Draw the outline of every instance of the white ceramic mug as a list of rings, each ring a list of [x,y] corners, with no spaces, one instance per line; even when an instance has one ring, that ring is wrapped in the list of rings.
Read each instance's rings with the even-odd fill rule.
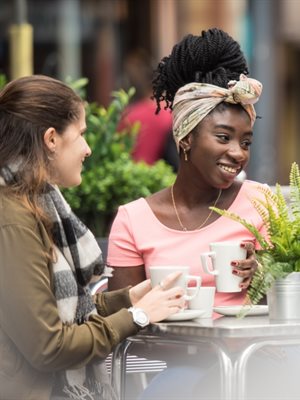
[[[199,318],[210,318],[212,317],[214,301],[216,289],[216,287],[212,286],[214,287],[201,286],[200,288],[194,297],[190,300],[188,304],[188,308],[194,310],[194,309],[205,310],[205,313],[200,316]],[[193,295],[196,290],[197,289],[193,287],[189,287],[187,290],[188,295]]]
[[[168,274],[175,272],[181,272],[181,274],[172,286],[178,286],[182,287],[185,291],[184,300],[190,300],[195,297],[201,285],[201,277],[189,274],[189,266],[149,266],[149,270],[151,282],[153,287],[160,284],[165,279]],[[194,295],[188,295],[187,292],[188,284],[192,282],[196,283],[195,284],[196,289]]]
[[[246,249],[241,248],[241,241],[224,241],[222,242],[218,242],[210,243],[210,252],[202,253],[201,258],[202,266],[205,272],[216,277],[216,288],[218,292],[241,292],[240,284],[244,278],[234,275],[232,271],[231,261],[245,259],[247,254]],[[208,258],[211,258],[211,267],[208,266]]]

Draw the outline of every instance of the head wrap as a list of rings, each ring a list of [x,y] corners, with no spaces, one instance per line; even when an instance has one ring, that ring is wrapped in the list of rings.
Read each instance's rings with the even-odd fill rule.
[[[179,142],[193,130],[216,106],[222,102],[227,102],[233,104],[241,104],[249,115],[251,122],[251,126],[253,126],[256,118],[256,113],[253,104],[257,102],[262,92],[262,84],[258,81],[254,79],[248,78],[241,73],[239,81],[230,81],[228,84],[228,89],[205,83],[201,83],[193,82],[185,85],[179,89],[176,93],[173,104],[173,135],[179,152]]]

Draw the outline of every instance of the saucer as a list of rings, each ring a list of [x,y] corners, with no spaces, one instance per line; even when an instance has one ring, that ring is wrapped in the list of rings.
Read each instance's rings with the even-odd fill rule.
[[[241,310],[245,312],[245,316],[258,315],[264,315],[268,314],[268,306],[266,305],[254,305],[250,307],[248,306],[238,305],[234,305],[236,306],[219,306],[212,308],[215,312],[225,316],[236,316]]]
[[[197,309],[199,310],[191,310],[187,309],[187,310],[182,311],[172,315],[166,318],[164,321],[181,321],[190,320],[198,317],[204,314],[205,312],[205,310]]]

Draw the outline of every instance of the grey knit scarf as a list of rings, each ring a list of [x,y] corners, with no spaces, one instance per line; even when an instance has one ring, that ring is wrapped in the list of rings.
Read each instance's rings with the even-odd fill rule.
[[[40,205],[50,218],[53,224],[53,236],[56,259],[53,264],[54,282],[54,291],[57,302],[58,311],[61,321],[65,324],[83,324],[91,314],[97,313],[89,288],[89,284],[94,275],[111,275],[111,270],[104,266],[101,251],[94,236],[88,229],[74,214],[57,187],[47,184],[45,192],[40,197]],[[57,373],[55,379],[55,391],[60,398],[65,398],[91,400],[99,399],[108,400],[116,398],[110,385],[104,361],[99,359],[99,363],[89,365],[80,369],[64,371]],[[17,174],[16,168],[3,167],[0,171],[0,186],[9,185],[15,181]]]

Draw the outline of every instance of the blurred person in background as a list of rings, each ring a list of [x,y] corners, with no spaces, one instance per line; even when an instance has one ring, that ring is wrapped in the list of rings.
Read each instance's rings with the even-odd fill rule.
[[[132,156],[135,161],[143,161],[150,165],[154,164],[158,160],[163,159],[172,166],[175,171],[178,169],[178,156],[175,144],[172,138],[172,119],[170,111],[162,109],[158,115],[156,112],[156,104],[152,97],[153,63],[148,53],[142,49],[137,49],[129,54],[124,63],[124,85],[127,89],[130,87],[134,87],[136,91],[131,103],[125,111],[119,127],[121,129],[136,122],[140,124],[139,129],[134,148],[133,147]]]

